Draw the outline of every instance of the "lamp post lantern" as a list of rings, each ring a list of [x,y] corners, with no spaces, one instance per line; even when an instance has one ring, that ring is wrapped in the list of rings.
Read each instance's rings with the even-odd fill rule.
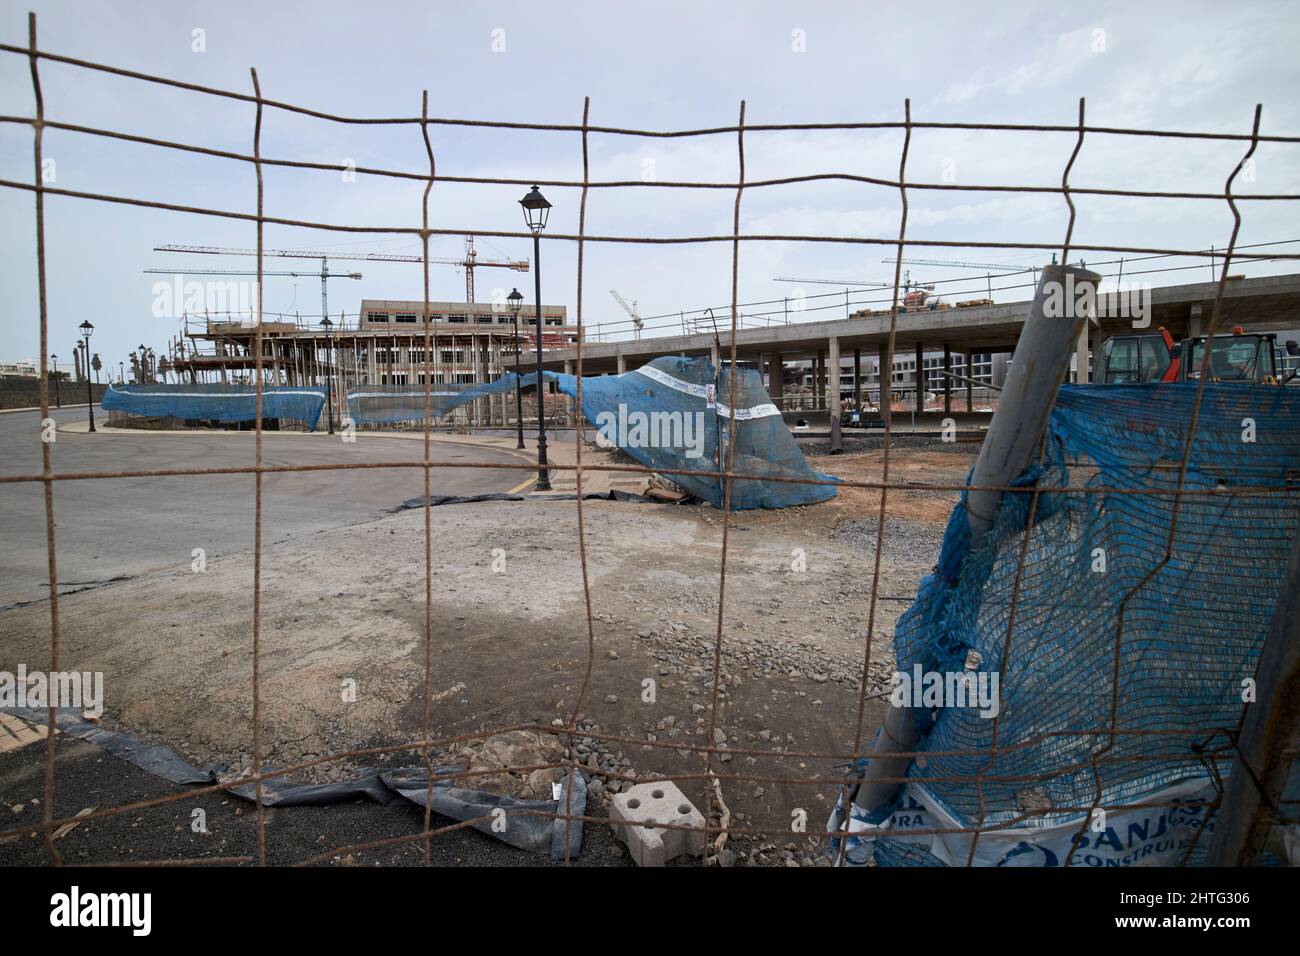
[[[89,432],[95,432],[92,389],[90,376],[87,369],[86,381],[87,385],[87,400],[89,420]],[[89,342],[94,326],[86,319],[79,327],[82,333],[84,342],[83,354],[88,360],[90,353]]]
[[[59,375],[57,365],[57,354],[51,354],[50,358],[53,365],[53,376],[55,384],[56,398],[56,407],[61,409],[61,399],[59,383]]]
[[[522,419],[522,393],[519,379],[521,354],[518,323],[523,300],[523,296],[515,287],[507,298],[512,319],[515,357],[516,391],[517,445],[517,449],[524,449]]]
[[[540,265],[540,235],[546,225],[551,205],[534,185],[532,189],[520,202],[528,227],[532,233],[534,241],[535,284],[536,364],[537,379],[536,385],[538,420],[538,467],[539,475],[536,487],[539,491],[551,491],[548,470],[544,405],[544,387],[542,363],[542,332],[543,328]]]
[[[328,434],[333,435],[334,431],[332,399],[332,341],[330,337],[332,322],[326,315],[320,322],[321,327],[325,330],[327,351],[325,375],[327,388],[326,404],[327,412]]]

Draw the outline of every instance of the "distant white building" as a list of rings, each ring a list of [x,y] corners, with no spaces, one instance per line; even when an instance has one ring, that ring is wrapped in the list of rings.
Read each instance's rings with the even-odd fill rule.
[[[39,364],[32,360],[18,360],[9,362],[0,362],[0,377],[39,378]]]

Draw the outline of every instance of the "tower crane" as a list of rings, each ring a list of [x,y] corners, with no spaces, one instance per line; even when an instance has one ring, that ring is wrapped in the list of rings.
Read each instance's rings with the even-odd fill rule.
[[[892,289],[894,283],[883,283],[864,280],[837,280],[787,277],[775,277],[773,281],[779,281],[842,286],[847,289],[851,287],[863,288]],[[935,288],[934,283],[913,282],[910,278],[910,271],[905,274],[902,288],[905,296],[914,291],[932,292]]]
[[[908,258],[886,259],[881,261],[887,264],[901,263],[956,268],[986,270],[987,297],[992,302],[991,276],[994,272],[1004,275],[1014,275],[1024,273],[1031,273],[1036,285],[1037,279],[1038,267],[1012,264],[1001,264],[965,261],[961,260],[943,260]],[[1051,260],[1056,263],[1056,257],[1054,253]]]
[[[633,321],[634,329],[634,338],[638,341],[641,337],[642,331],[644,327],[644,322],[639,313],[636,300],[629,304],[615,289],[609,290],[611,294]]]
[[[984,270],[989,269],[1002,272],[1030,272],[1036,267],[1027,267],[1013,264],[973,262],[956,260],[945,260],[910,258],[902,258],[901,260],[893,259],[883,259],[883,263],[891,265],[901,261],[903,264],[936,266],[952,268],[966,268]]]
[[[824,284],[840,286],[853,287],[892,288],[892,283],[888,284],[863,280],[840,280],[782,277],[774,277],[774,281],[779,281],[818,284]]]
[[[422,256],[379,253],[332,253],[294,249],[263,249],[262,256],[272,258],[321,259],[322,316],[328,315],[326,280],[332,275],[328,268],[328,259],[420,263],[426,261]],[[474,249],[472,236],[466,236],[466,256],[458,258],[429,257],[428,263],[458,266],[466,269],[467,302],[472,305],[474,300],[474,268],[479,267],[499,267],[527,273],[530,268],[530,260],[500,260],[480,259]],[[171,244],[155,247],[155,251],[174,252],[215,255],[256,256],[259,252],[255,249]]]

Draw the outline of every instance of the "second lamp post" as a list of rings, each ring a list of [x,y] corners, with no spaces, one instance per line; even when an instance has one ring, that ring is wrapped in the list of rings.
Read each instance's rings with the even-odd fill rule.
[[[512,318],[514,342],[516,387],[517,449],[524,449],[522,421],[522,388],[520,382],[520,366],[521,354],[518,325],[523,296],[515,287],[507,297]]]
[[[539,475],[536,489],[543,491],[551,490],[548,471],[544,405],[544,387],[542,361],[542,331],[543,327],[540,270],[540,235],[546,224],[551,206],[535,185],[530,192],[520,201],[528,227],[533,234],[534,244],[535,280],[536,374],[536,386],[538,421],[538,465]]]
[[[93,409],[93,397],[88,365],[86,366],[87,400],[89,419],[89,432],[96,432]],[[78,326],[83,335],[84,345],[83,354],[88,364],[90,354],[89,342],[94,327],[87,319]]]
[[[326,346],[326,357],[325,378],[327,389],[326,401],[328,434],[334,435],[332,384],[332,365],[333,361],[331,331],[332,323],[327,315],[321,319],[320,326],[325,330]]]

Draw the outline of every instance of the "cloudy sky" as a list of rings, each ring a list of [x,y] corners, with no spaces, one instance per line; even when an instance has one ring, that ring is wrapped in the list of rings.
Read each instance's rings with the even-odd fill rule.
[[[26,9],[37,11],[41,47],[47,51],[239,92],[252,92],[248,67],[256,67],[264,96],[340,115],[368,117],[419,116],[422,89],[435,117],[578,124],[588,95],[593,125],[660,130],[734,126],[743,99],[747,124],[898,121],[907,97],[917,121],[1073,124],[1083,95],[1090,125],[1248,133],[1255,103],[1263,103],[1263,133],[1299,134],[1300,14],[1288,3],[899,3],[617,3],[45,2],[30,0],[0,10],[0,43],[27,44]],[[52,351],[69,358],[77,325],[87,317],[97,326],[94,347],[114,369],[139,342],[160,350],[179,323],[154,316],[153,268],[252,268],[252,261],[154,253],[164,243],[253,247],[252,223],[50,196],[46,222]],[[246,153],[252,152],[254,107],[250,104],[42,62],[47,119]],[[255,211],[256,181],[251,164],[48,129],[44,143],[54,187],[235,211]],[[649,317],[730,302],[731,243],[659,246],[594,243],[587,245],[583,312],[588,327],[625,318],[608,291],[615,288]],[[1075,142],[1074,134],[919,130],[913,134],[906,175],[919,183],[1056,185]],[[748,233],[894,238],[901,204],[895,188],[831,180],[748,190],[742,199],[741,230]],[[1071,175],[1072,186],[1220,192],[1243,144],[1089,134]],[[1068,214],[1060,195],[912,190],[909,239],[1060,243]],[[418,227],[422,184],[328,171],[265,170],[266,214],[336,224]],[[1079,197],[1075,242],[1111,246],[1222,248],[1233,222],[1223,201]],[[832,172],[896,178],[903,133],[897,130],[753,132],[744,137],[747,181]],[[427,172],[419,126],[344,125],[268,109],[260,147],[265,157]],[[741,302],[837,292],[834,287],[778,278],[892,281],[889,246],[753,241],[740,246]],[[438,173],[453,176],[582,179],[579,134],[432,126]],[[734,190],[592,189],[586,223],[589,235],[673,236],[731,233]],[[737,137],[730,133],[695,138],[589,137],[592,180],[735,181]],[[0,187],[0,286],[4,291],[0,359],[35,358],[38,352],[33,195]],[[520,187],[439,183],[430,196],[430,226],[466,232],[520,230]],[[362,281],[332,280],[329,311],[355,314],[361,298],[420,298],[421,269],[407,264],[364,263]],[[266,247],[419,253],[415,237],[266,226]],[[1297,145],[1262,144],[1240,193],[1300,194]],[[1300,239],[1294,202],[1243,201],[1242,244]],[[558,240],[543,243],[544,300],[575,309],[576,245]],[[0,115],[31,117],[34,107],[27,59],[5,52],[0,55]],[[265,310],[320,314],[319,279],[267,278]],[[0,125],[0,179],[33,182],[31,127]],[[1051,252],[914,246],[908,256],[1036,266]],[[577,232],[579,190],[548,186],[553,233]],[[476,272],[480,302],[518,283],[531,299],[531,276],[486,267]],[[459,268],[431,266],[431,298],[458,300],[465,294]],[[483,258],[530,258],[529,240],[487,236],[477,246]],[[842,315],[842,300],[806,298],[796,321]],[[952,267],[913,266],[912,279],[942,282],[977,274]],[[1156,284],[1210,278],[1208,267],[1144,276]],[[462,237],[431,239],[432,256],[457,257]],[[983,276],[945,288],[955,298],[983,295]],[[1300,270],[1300,262],[1243,265],[1249,274]],[[268,260],[267,268],[312,270],[312,261]],[[1126,270],[1196,264],[1185,259],[1126,265]],[[1002,301],[1028,297],[1013,288],[994,293]],[[1090,264],[1119,256],[1086,252]]]

